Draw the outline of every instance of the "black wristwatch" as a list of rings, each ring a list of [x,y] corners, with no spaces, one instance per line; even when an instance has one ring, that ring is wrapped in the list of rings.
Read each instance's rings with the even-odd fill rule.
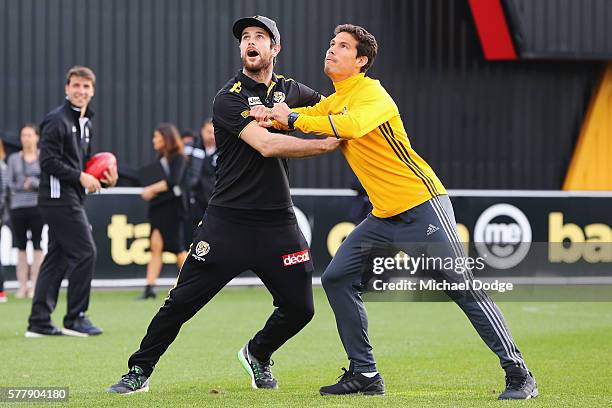
[[[294,124],[297,119],[298,119],[299,115],[298,113],[294,112],[290,112],[288,116],[288,126],[290,129],[294,129]]]

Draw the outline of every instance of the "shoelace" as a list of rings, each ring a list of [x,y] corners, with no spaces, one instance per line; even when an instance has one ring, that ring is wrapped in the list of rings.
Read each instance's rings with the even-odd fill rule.
[[[270,367],[274,365],[274,361],[270,360],[266,363],[259,362],[255,360],[251,360],[251,366],[253,370],[254,374],[256,380],[261,381],[259,380],[269,381],[273,379],[272,373]]]
[[[525,375],[521,376],[506,376],[506,386],[514,390],[520,390],[523,388],[527,381],[527,377],[528,376]]]
[[[348,380],[351,377],[352,373],[348,370],[346,368],[342,367],[341,369],[343,370],[343,374],[341,374],[338,378],[337,376],[337,380],[339,380],[339,382],[344,382]]]
[[[127,385],[128,386],[133,390],[141,386],[142,381],[141,380],[141,374],[135,371],[131,370],[127,374],[123,375],[120,382]]]

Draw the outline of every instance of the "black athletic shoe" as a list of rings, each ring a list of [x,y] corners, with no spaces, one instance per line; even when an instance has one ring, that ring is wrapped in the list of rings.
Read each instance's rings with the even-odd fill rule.
[[[138,366],[133,366],[127,374],[123,375],[117,383],[113,385],[107,390],[109,393],[128,394],[139,392],[149,392],[149,377],[145,376],[143,370]]]
[[[367,395],[383,395],[385,392],[384,381],[381,375],[378,373],[372,378],[367,377],[360,373],[355,373],[344,368],[341,369],[344,370],[344,374],[339,377],[338,383],[328,386],[320,387],[320,395],[342,395],[360,393]]]
[[[156,299],[156,293],[153,285],[147,285],[144,290],[142,294],[136,299],[138,300]]]
[[[251,355],[248,350],[248,343],[238,351],[238,359],[245,370],[250,376],[252,381],[251,382],[252,387],[256,389],[277,389],[278,387],[277,380],[272,376],[271,367],[273,365],[273,361],[261,362]]]
[[[74,321],[70,324],[64,325],[63,334],[70,336],[83,337],[94,336],[99,335],[103,333],[102,329],[93,325],[91,321],[84,315],[79,317]]]
[[[499,399],[501,400],[518,399],[528,399],[537,397],[539,393],[535,379],[529,371],[519,367],[515,366],[506,369],[506,375],[505,379],[506,383],[506,389],[500,394]]]
[[[25,338],[37,338],[51,336],[61,336],[65,334],[60,329],[52,325],[48,327],[43,327],[29,326],[25,334]]]

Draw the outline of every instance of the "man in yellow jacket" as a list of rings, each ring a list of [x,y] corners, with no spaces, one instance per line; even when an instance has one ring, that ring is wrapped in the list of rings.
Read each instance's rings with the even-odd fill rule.
[[[411,148],[397,105],[378,81],[364,75],[375,59],[378,47],[375,38],[362,27],[347,24],[336,27],[325,58],[325,72],[333,82],[336,92],[314,106],[289,110],[286,104],[278,104],[261,118],[262,126],[273,118],[281,125],[308,133],[332,136],[346,140],[341,146],[344,156],[366,190],[373,205],[373,211],[345,240],[322,276],[322,283],[334,312],[340,336],[350,362],[349,368],[338,383],[320,388],[321,395],[358,393],[369,394],[384,394],[384,382],[377,370],[368,335],[367,313],[360,295],[364,279],[364,248],[374,247],[389,250],[391,255],[401,250],[409,254],[424,247],[430,256],[464,259],[463,247],[458,236],[452,206],[444,187],[429,165]],[[504,318],[494,302],[481,290],[470,289],[462,292],[446,292],[462,309],[489,348],[497,354],[506,373],[506,388],[499,399],[527,399],[538,395],[537,386],[510,334]],[[473,278],[470,272],[444,269],[435,271],[447,281],[468,284]]]

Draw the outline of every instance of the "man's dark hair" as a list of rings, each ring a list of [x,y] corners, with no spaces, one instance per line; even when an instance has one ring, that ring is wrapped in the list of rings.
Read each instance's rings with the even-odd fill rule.
[[[211,125],[213,122],[213,121],[212,117],[209,117],[205,119],[202,124],[200,128],[203,128],[210,123]]]
[[[183,129],[181,133],[181,138],[184,139],[189,137],[194,138],[195,136],[195,132],[190,128],[185,128],[187,129]]]
[[[334,31],[334,35],[344,32],[351,34],[358,43],[357,46],[357,57],[366,56],[368,59],[367,63],[361,68],[361,72],[366,72],[373,64],[377,54],[378,46],[375,37],[366,30],[363,27],[351,24],[343,24],[337,26]]]
[[[92,84],[95,88],[96,82],[96,77],[93,71],[89,68],[84,66],[79,66],[77,65],[70,68],[66,75],[66,84],[69,85],[72,77],[74,76],[86,79],[92,81]]]

